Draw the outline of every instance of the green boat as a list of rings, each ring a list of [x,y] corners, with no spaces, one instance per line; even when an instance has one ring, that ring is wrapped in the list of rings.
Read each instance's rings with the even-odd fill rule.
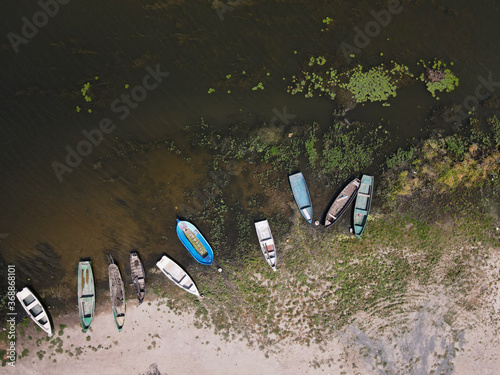
[[[367,175],[363,175],[361,179],[361,183],[357,195],[354,208],[354,216],[353,221],[354,227],[354,231],[357,238],[361,238],[360,237],[366,225],[369,212],[373,195],[373,189],[374,177]]]
[[[80,261],[78,268],[78,303],[80,319],[83,330],[85,333],[89,328],[94,317],[95,305],[95,291],[94,280],[91,263],[90,261]]]

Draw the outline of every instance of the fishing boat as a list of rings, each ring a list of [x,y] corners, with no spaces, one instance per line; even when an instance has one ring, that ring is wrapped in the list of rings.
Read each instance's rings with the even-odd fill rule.
[[[176,231],[179,238],[182,243],[196,260],[200,263],[206,265],[212,264],[214,257],[213,252],[211,247],[208,243],[203,236],[195,226],[189,222],[177,219]]]
[[[145,296],[145,274],[144,270],[143,265],[139,257],[137,252],[133,251],[130,255],[130,259],[131,275],[134,286],[139,303],[140,305],[143,301]]]
[[[52,335],[52,329],[49,317],[46,311],[38,299],[28,287],[25,287],[15,295],[27,313],[35,323],[51,337]]]
[[[343,214],[347,209],[355,198],[357,192],[360,185],[360,180],[357,178],[355,178],[343,189],[335,199],[329,209],[327,214],[325,218],[325,228],[332,226]]]
[[[272,235],[270,227],[267,220],[263,220],[255,223],[255,226],[261,249],[266,260],[275,272],[276,270],[277,254],[274,241]]]
[[[95,289],[93,273],[91,263],[90,261],[80,261],[78,267],[78,303],[80,320],[84,332],[87,332],[90,326],[94,316],[95,306]]]
[[[173,282],[181,288],[197,296],[200,296],[199,292],[196,286],[191,278],[179,265],[165,255],[164,254],[162,258],[156,264],[159,269]]]
[[[366,225],[369,212],[373,195],[373,191],[374,177],[367,175],[363,175],[361,179],[361,184],[359,188],[355,203],[353,223],[354,225],[354,231],[357,238],[361,238],[360,237]]]
[[[114,319],[119,332],[122,330],[124,324],[126,307],[125,294],[124,284],[118,267],[115,263],[111,255],[108,255],[110,264],[108,268],[109,273],[109,277],[110,297]]]
[[[299,210],[305,219],[310,223],[312,222],[312,217],[313,213],[309,191],[302,173],[299,172],[290,176],[289,175],[289,179],[292,191]]]

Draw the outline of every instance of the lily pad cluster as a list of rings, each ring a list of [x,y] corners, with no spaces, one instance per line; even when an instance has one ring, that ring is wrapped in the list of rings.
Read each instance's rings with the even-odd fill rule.
[[[432,63],[427,64],[426,62],[422,60],[420,61],[423,66],[426,70],[425,73],[421,73],[420,80],[426,83],[427,89],[432,95],[434,97],[438,100],[440,99],[436,94],[436,92],[450,92],[454,90],[459,84],[459,80],[449,68],[447,68],[447,64],[439,60],[435,59]],[[449,65],[453,65],[452,61]]]
[[[305,93],[305,98],[312,98],[316,92],[320,96],[326,96],[333,100],[336,95],[335,88],[339,82],[339,78],[336,69],[325,67],[326,61],[324,57],[320,56],[318,57],[311,57],[309,60],[307,69],[302,71],[300,76],[292,76],[292,85],[287,87],[287,91],[293,95],[300,93]]]
[[[367,71],[363,71],[363,67],[359,65],[353,69],[343,74],[349,78],[348,83],[340,83],[340,87],[349,91],[353,96],[357,103],[381,101],[385,101],[391,96],[395,97],[398,88],[400,84],[406,76],[411,76],[408,67],[392,61],[391,64],[393,65],[391,69],[386,68],[384,64],[372,68]]]

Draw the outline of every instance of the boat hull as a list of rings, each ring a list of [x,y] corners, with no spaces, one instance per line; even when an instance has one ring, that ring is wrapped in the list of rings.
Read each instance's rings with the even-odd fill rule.
[[[176,230],[178,237],[182,243],[191,254],[199,263],[206,265],[212,265],[214,257],[212,248],[197,228],[192,224],[186,221],[177,220]]]
[[[45,309],[38,299],[28,287],[24,287],[20,292],[16,293],[16,296],[26,312],[35,323],[51,337],[53,333],[49,317]]]
[[[374,177],[367,175],[363,175],[361,179],[361,183],[357,195],[355,204],[353,222],[354,228],[354,232],[357,238],[360,238],[366,226],[367,220],[369,213],[373,196]]]
[[[111,301],[113,316],[117,327],[120,332],[124,326],[126,306],[124,284],[119,270],[116,264],[112,263],[108,266],[109,276],[110,298]]]
[[[274,241],[269,224],[267,220],[263,220],[255,223],[255,226],[261,249],[266,260],[273,270],[276,271],[277,253]]]
[[[159,269],[175,284],[188,292],[197,296],[200,296],[199,292],[194,282],[188,274],[176,263],[171,259],[164,255],[156,264]]]
[[[313,211],[309,191],[306,182],[302,173],[298,172],[299,173],[289,176],[289,180],[292,191],[294,197],[299,210],[304,218],[310,223],[312,222]]]
[[[130,254],[130,259],[131,275],[134,286],[138,300],[139,300],[139,304],[143,302],[145,295],[145,274],[144,270],[143,265],[137,253],[135,251]]]
[[[356,198],[356,194],[360,185],[360,180],[357,178],[355,178],[337,195],[329,209],[327,214],[325,218],[325,227],[327,228],[333,225],[345,212],[354,200]]]
[[[95,287],[93,273],[91,263],[90,261],[80,261],[78,268],[78,301],[79,313],[82,329],[86,332],[89,328],[93,319],[95,310]]]

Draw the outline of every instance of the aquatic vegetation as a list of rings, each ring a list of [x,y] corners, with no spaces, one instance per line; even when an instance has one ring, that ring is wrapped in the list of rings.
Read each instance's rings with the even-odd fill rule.
[[[392,67],[391,69],[386,68],[384,64],[372,68],[367,71],[363,71],[363,67],[360,65],[342,75],[348,78],[348,82],[339,84],[340,87],[349,91],[353,96],[357,103],[361,103],[369,101],[373,102],[378,101],[384,101],[391,97],[395,97],[397,89],[403,82],[405,78],[412,77],[409,68],[394,61],[391,61]]]
[[[126,89],[127,89],[131,86],[129,84],[125,84],[124,87]]]
[[[229,75],[226,75],[226,79],[230,79],[232,75],[231,74],[227,74]]]
[[[264,90],[264,87],[261,81],[260,83],[259,81],[258,85],[255,86],[251,89],[254,91],[259,90],[257,89]]]
[[[86,82],[81,90],[82,96],[84,97],[85,101],[89,102],[91,101],[91,97],[86,93],[90,90],[90,82]]]
[[[385,140],[383,136],[377,134],[378,128],[373,133],[367,132],[365,136],[361,139],[359,128],[353,128],[339,123],[335,123],[329,132],[324,135],[323,140],[323,147],[322,172],[325,174],[335,174],[339,180],[345,179],[349,176],[360,172],[371,164],[373,160],[374,152],[381,147]]]
[[[468,137],[457,135],[426,139],[422,145],[405,152],[398,150],[395,159],[403,160],[411,155],[414,160],[410,165],[406,163],[392,163],[389,167],[395,169],[391,177],[386,179],[388,200],[393,200],[400,196],[408,196],[416,192],[427,192],[449,193],[459,189],[468,189],[482,186],[486,183],[498,184],[500,176],[500,153],[495,140],[495,118],[489,118],[488,122],[492,128],[490,134],[471,129]],[[393,174],[398,173],[395,179]]]
[[[315,166],[316,163],[318,159],[318,152],[316,148],[315,149],[315,145],[318,140],[316,137],[317,124],[314,124],[310,132],[309,133],[309,139],[305,141],[304,145],[305,147],[307,158],[308,156],[309,163],[311,167]]]
[[[76,106],[76,111],[79,113],[81,110],[82,109],[78,106]]]
[[[208,89],[208,94],[210,94],[216,91],[214,90],[216,89],[211,88]]]
[[[416,149],[414,147],[410,147],[408,150],[404,150],[400,148],[392,155],[391,156],[387,158],[385,163],[388,169],[390,169],[402,166],[405,163],[412,160],[414,157]]]
[[[333,23],[334,20],[332,18],[328,17],[327,17],[322,20],[322,23],[326,25],[326,28],[322,29],[321,28],[321,32],[328,31],[328,26],[332,23]]]
[[[451,92],[457,87],[459,83],[459,79],[447,68],[447,64],[439,60],[435,59],[434,62],[428,64],[422,60],[420,62],[426,70],[426,72],[421,74],[420,80],[426,83],[427,89],[432,95],[434,97],[438,100],[440,99],[436,94],[436,92]],[[453,61],[449,64],[453,66]]]
[[[318,93],[318,97],[324,95],[333,100],[336,96],[335,89],[339,81],[337,70],[325,67],[326,61],[324,57],[321,56],[317,57],[310,57],[307,66],[312,69],[302,71],[300,77],[292,76],[292,85],[287,87],[287,91],[293,95],[300,93],[305,93],[305,98],[310,98],[314,96],[314,92]]]

